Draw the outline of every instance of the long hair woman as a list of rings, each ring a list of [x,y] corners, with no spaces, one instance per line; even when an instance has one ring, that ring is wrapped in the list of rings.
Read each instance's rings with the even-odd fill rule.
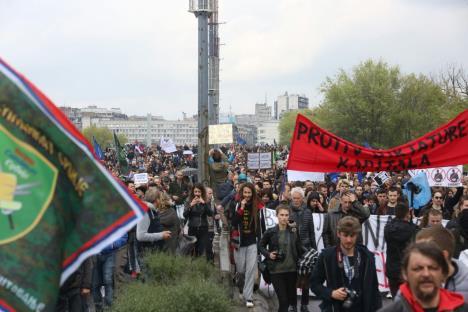
[[[180,221],[175,210],[172,206],[174,206],[168,194],[163,192],[158,192],[156,197],[155,206],[159,213],[160,218],[160,222],[162,226],[164,231],[171,231],[171,238],[165,241],[162,249],[167,252],[171,254],[175,254],[177,246],[179,236],[180,228]]]
[[[206,254],[206,248],[208,241],[208,222],[207,217],[213,215],[213,212],[207,203],[206,192],[205,187],[200,183],[196,183],[192,188],[189,196],[185,204],[185,209],[183,215],[188,224],[188,235],[197,237],[197,241],[195,247],[195,256],[201,256]]]
[[[258,199],[255,187],[252,183],[243,183],[240,189],[235,202],[234,200],[231,205],[231,225],[233,230],[237,231],[239,240],[234,252],[234,257],[236,264],[237,274],[244,283],[239,283],[247,307],[254,307],[252,298],[255,278],[257,275],[257,243],[260,239],[262,234],[266,229],[264,219],[264,204]]]

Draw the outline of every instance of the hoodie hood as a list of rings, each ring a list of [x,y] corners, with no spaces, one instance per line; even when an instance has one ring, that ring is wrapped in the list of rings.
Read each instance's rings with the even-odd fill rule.
[[[455,309],[464,304],[464,300],[462,295],[448,291],[448,290],[440,288],[439,290],[440,296],[440,300],[437,312],[450,311]],[[413,295],[409,287],[408,283],[405,283],[400,286],[400,290],[401,294],[406,300],[415,312],[424,312],[424,310]]]

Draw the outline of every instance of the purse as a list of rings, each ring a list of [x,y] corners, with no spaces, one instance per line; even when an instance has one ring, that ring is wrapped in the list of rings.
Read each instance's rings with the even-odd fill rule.
[[[271,276],[269,271],[267,262],[267,258],[264,258],[262,261],[260,256],[259,255],[258,262],[258,268],[266,284],[271,284]]]

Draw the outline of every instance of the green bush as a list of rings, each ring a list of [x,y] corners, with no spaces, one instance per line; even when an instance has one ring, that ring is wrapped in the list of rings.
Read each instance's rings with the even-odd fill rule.
[[[146,283],[135,281],[124,286],[113,305],[112,311],[121,312],[127,311],[172,312],[196,312],[200,311],[217,312],[232,311],[232,303],[228,297],[227,289],[220,283],[216,269],[204,259],[194,259],[187,257],[176,257],[157,252],[145,258],[145,269],[148,273]]]

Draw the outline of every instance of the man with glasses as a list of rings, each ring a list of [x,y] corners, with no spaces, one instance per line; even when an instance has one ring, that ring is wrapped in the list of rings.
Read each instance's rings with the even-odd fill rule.
[[[453,197],[447,197],[444,201],[444,197],[442,191],[438,190],[434,192],[431,202],[425,207],[420,212],[419,216],[423,216],[432,208],[441,211],[444,219],[448,219],[448,220],[452,219],[453,210],[455,205],[457,204],[461,197],[463,193],[463,187],[458,187],[457,191]]]

